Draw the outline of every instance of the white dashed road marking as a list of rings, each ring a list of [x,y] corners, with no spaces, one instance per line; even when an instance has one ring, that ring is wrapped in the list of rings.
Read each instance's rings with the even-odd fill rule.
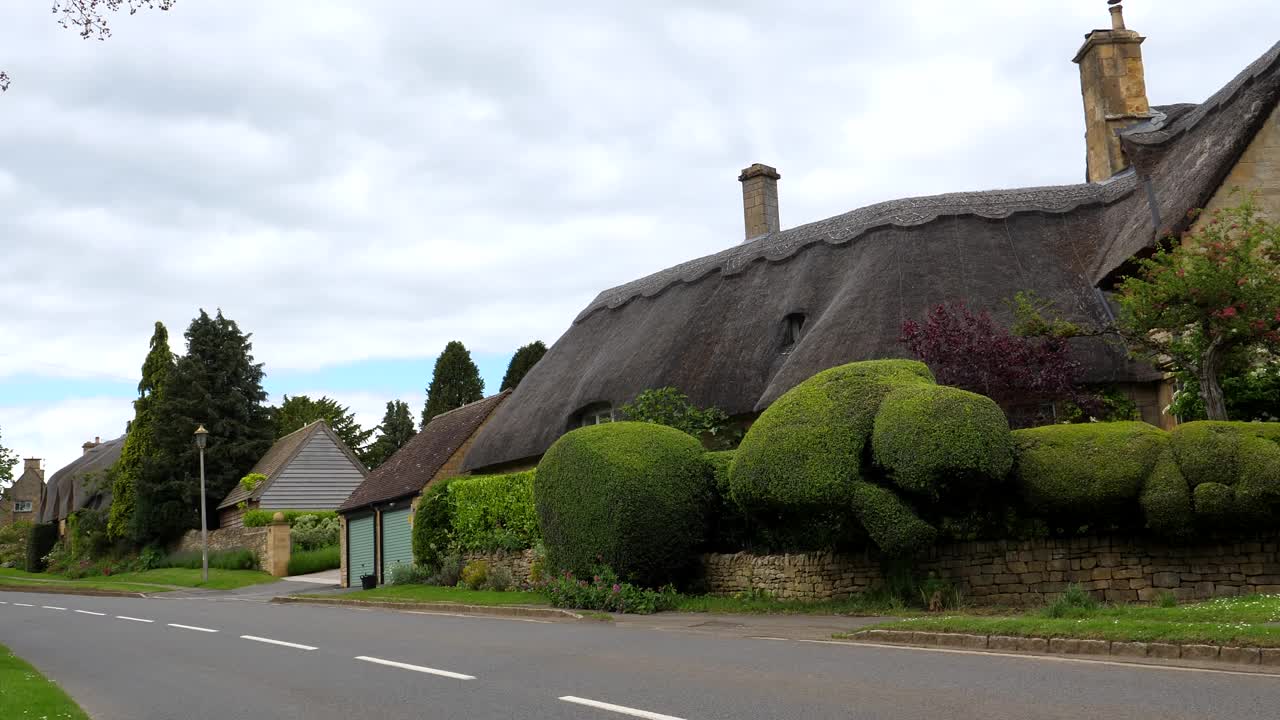
[[[598,701],[571,696],[565,696],[558,698],[563,701],[609,711],[625,715],[653,720],[683,720],[674,716],[656,713]]]
[[[33,607],[33,605],[32,604],[24,603],[19,603],[15,602],[14,604],[15,606],[28,607]]]
[[[357,656],[354,659],[377,664],[424,673],[462,680],[473,680],[477,678],[473,676],[421,666],[404,663],[365,656]]]
[[[96,612],[78,609],[74,611],[77,613],[89,615],[94,616],[104,616],[105,613]]]
[[[282,646],[304,650],[315,650],[318,648],[312,646],[294,643],[247,635],[240,635],[241,638],[258,642]]]
[[[214,633],[219,632],[215,629],[212,629],[194,626],[172,623],[168,623],[168,626],[176,628],[196,631],[208,633]]]
[[[148,623],[153,623],[153,620],[126,616],[115,616],[119,619],[137,622]]]
[[[64,611],[68,608],[54,606],[42,605],[41,607],[44,609],[56,610],[60,611]]]

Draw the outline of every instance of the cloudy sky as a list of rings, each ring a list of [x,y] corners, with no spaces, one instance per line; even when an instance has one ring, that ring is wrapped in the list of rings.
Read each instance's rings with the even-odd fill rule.
[[[761,0],[539,3],[295,0],[180,0],[173,12],[114,17],[112,39],[86,42],[56,24],[46,0],[6,0],[0,12],[0,65],[14,80],[0,100],[0,429],[4,444],[24,456],[46,457],[51,472],[75,457],[85,439],[122,434],[153,321],[164,321],[182,350],[181,333],[199,308],[219,308],[251,333],[274,401],[285,393],[330,394],[376,424],[386,400],[399,398],[420,409],[434,357],[450,338],[467,343],[493,391],[514,348],[535,338],[553,342],[598,291],[741,240],[739,169],[757,160],[780,168],[781,218],[786,228],[894,197],[1082,180],[1083,125],[1074,55],[1086,31],[1109,24],[1104,0],[1047,3],[1010,0],[780,3]],[[1272,0],[1133,0],[1125,16],[1142,33],[1151,102],[1201,102],[1279,39],[1280,7]]]

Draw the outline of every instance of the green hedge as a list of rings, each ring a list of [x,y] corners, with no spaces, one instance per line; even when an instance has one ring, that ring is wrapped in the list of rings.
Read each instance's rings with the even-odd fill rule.
[[[416,509],[412,531],[412,545],[414,560],[417,565],[438,569],[443,558],[448,553],[452,535],[452,521],[454,508],[448,487],[456,478],[446,478],[429,485],[419,501]]]
[[[855,482],[852,489],[852,505],[854,511],[863,524],[871,538],[884,553],[891,556],[907,556],[931,545],[937,537],[936,529],[923,520],[891,490],[865,482]]]
[[[46,568],[45,558],[53,549],[58,539],[58,529],[56,523],[35,523],[30,528],[26,549],[25,570],[34,573],[43,572]]]
[[[454,539],[460,549],[476,551],[521,550],[533,547],[541,538],[534,501],[533,488],[535,470],[511,474],[463,477],[448,485],[454,510],[451,525]]]
[[[649,423],[618,422],[577,429],[561,437],[544,455],[534,479],[535,501],[551,567],[587,576],[600,562],[612,568],[626,581],[653,586],[672,580],[689,566],[704,533],[710,481],[700,442],[677,429]]]
[[[863,477],[862,463],[882,398],[892,390],[906,384],[933,384],[933,377],[924,363],[904,360],[883,360],[852,363],[823,371],[786,392],[761,414],[743,439],[730,470],[731,492],[736,501],[752,512],[786,508],[824,508],[849,504],[853,482]]]
[[[299,517],[306,515],[316,515],[322,519],[337,518],[338,514],[334,511],[328,510],[313,510],[299,509],[277,510],[251,509],[245,512],[243,518],[244,527],[264,527],[270,525],[276,512],[282,512],[291,527]]]
[[[308,574],[340,567],[340,547],[335,545],[312,550],[292,551],[287,568],[287,573],[291,576]]]
[[[1263,437],[1245,437],[1240,444],[1239,473],[1235,487],[1237,500],[1249,515],[1264,520],[1272,515],[1276,507],[1280,505],[1280,445]]]
[[[208,553],[208,566],[215,569],[236,570],[250,570],[258,568],[258,559],[253,550],[241,549],[214,551]],[[154,568],[176,568],[201,569],[203,565],[202,551],[192,550],[171,553],[155,563]]]
[[[1107,523],[1115,521],[1137,521],[1137,499],[1168,441],[1168,434],[1140,421],[1047,426],[1013,432],[1017,456],[1014,476],[1021,495],[1030,509],[1052,523]]]
[[[994,401],[984,396],[951,387],[920,384],[911,384],[895,389],[885,396],[875,417],[872,440],[874,458],[877,464],[886,469],[894,485],[915,495],[934,499],[945,497],[955,491],[969,491],[986,487],[1002,481],[1008,474],[1013,464],[1012,436],[1004,413]]]
[[[1233,522],[1237,513],[1236,500],[1234,490],[1229,486],[1214,482],[1204,482],[1196,486],[1193,493],[1196,513],[1203,520],[1212,523],[1216,522],[1226,526]]]
[[[1194,521],[1191,490],[1176,461],[1175,454],[1167,447],[1161,454],[1152,472],[1142,489],[1139,501],[1142,508],[1147,528],[1159,535],[1170,537],[1184,536],[1191,533]]]

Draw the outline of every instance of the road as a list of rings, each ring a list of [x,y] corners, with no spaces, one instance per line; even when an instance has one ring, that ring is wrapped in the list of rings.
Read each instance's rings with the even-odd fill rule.
[[[0,641],[62,685],[95,720],[307,719],[492,718],[603,720],[637,717],[659,720],[861,718],[919,720],[971,718],[983,720],[1277,718],[1280,706],[1280,677],[1074,661],[672,632],[590,621],[554,623],[315,606],[266,604],[261,597],[107,598],[0,592]],[[0,718],[21,718],[20,709],[0,708]]]

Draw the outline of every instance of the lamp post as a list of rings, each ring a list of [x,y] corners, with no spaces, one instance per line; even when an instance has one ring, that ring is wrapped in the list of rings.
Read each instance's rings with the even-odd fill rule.
[[[200,423],[194,433],[195,437],[195,443],[199,451],[200,479],[200,508],[202,551],[202,580],[204,584],[208,584],[208,555],[205,484],[204,452],[207,442],[208,431]]]

